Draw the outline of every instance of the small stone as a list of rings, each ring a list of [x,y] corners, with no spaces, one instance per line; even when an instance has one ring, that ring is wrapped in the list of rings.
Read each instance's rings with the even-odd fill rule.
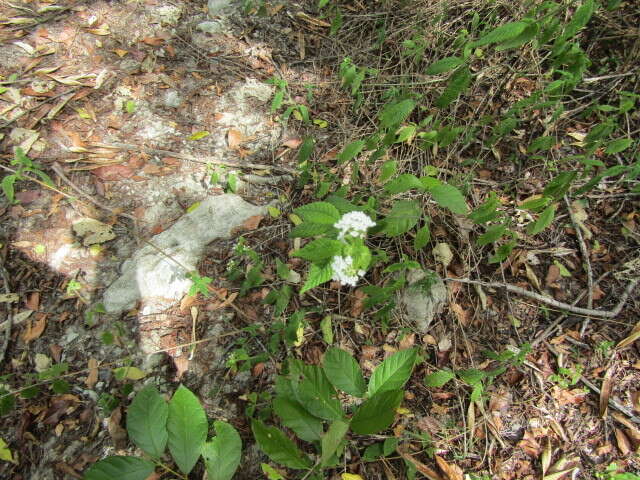
[[[231,0],[208,0],[208,11],[210,16],[216,16],[221,14],[221,12],[231,4]]]
[[[171,89],[165,92],[164,99],[164,103],[166,107],[171,108],[176,108],[180,107],[184,100],[182,96],[175,90]]]
[[[404,311],[404,315],[408,322],[414,325],[419,332],[423,333],[427,332],[433,319],[437,314],[441,313],[448,300],[448,294],[447,289],[444,283],[437,273],[428,269],[420,270],[410,270],[407,276],[408,286],[401,291],[399,297],[399,305]]]
[[[218,21],[206,21],[198,24],[197,29],[205,33],[212,34],[219,34],[224,32],[224,26],[222,22]]]

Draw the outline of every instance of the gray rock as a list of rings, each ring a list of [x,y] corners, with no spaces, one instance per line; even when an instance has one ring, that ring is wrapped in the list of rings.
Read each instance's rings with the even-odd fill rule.
[[[161,312],[179,301],[188,291],[192,283],[186,276],[187,271],[194,271],[202,256],[206,245],[218,238],[230,238],[233,230],[253,215],[265,215],[265,208],[251,205],[237,195],[227,194],[207,198],[194,210],[184,215],[169,229],[153,237],[150,242],[156,247],[145,245],[123,264],[121,276],[106,289],[103,298],[103,305],[109,314],[118,314],[133,308],[138,300],[142,301],[142,315],[148,315]]]
[[[181,106],[184,100],[178,91],[173,89],[166,90],[164,97],[164,106],[171,108],[177,108]]]
[[[220,15],[222,11],[226,8],[231,5],[231,0],[208,0],[208,5],[207,3],[209,15],[213,16]]]
[[[205,33],[208,33],[213,35],[223,33],[225,30],[225,26],[223,22],[217,21],[205,21],[197,24],[197,29]]]
[[[407,276],[408,285],[400,292],[398,302],[404,313],[406,320],[412,324],[422,333],[427,333],[434,316],[442,312],[448,301],[448,294],[447,289],[444,283],[437,273],[429,269],[419,270],[410,270]]]

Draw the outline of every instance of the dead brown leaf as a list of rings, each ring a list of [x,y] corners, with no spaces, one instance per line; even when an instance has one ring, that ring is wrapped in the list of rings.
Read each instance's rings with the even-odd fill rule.
[[[446,476],[450,480],[464,480],[464,475],[462,469],[455,464],[451,464],[445,461],[441,456],[435,455],[435,459],[438,466]]]
[[[397,451],[401,457],[407,461],[415,466],[417,470],[430,480],[445,480],[435,471],[426,465],[416,459],[403,448],[398,447]]]
[[[295,149],[299,147],[302,143],[302,139],[297,137],[293,138],[291,138],[285,141],[284,141],[282,145],[287,147],[291,149]]]
[[[470,322],[470,312],[464,309],[457,303],[451,302],[450,307],[456,316],[459,322],[464,326],[468,326]]]
[[[555,284],[560,277],[560,270],[558,266],[554,264],[555,265],[550,265],[546,275],[545,282],[547,286],[551,286],[551,285]]]
[[[357,289],[354,293],[351,299],[350,315],[355,318],[359,317],[362,313],[364,309],[364,302],[367,296],[361,289]]]
[[[615,428],[615,432],[616,442],[619,449],[623,456],[629,455],[632,450],[631,444],[628,438],[622,430],[618,428]]]
[[[122,417],[121,407],[116,407],[118,408],[114,409],[107,421],[107,428],[116,448],[120,449],[125,447],[126,445],[127,434],[124,428],[120,425]]]
[[[96,359],[90,358],[88,362],[89,373],[85,381],[88,388],[92,389],[96,384],[98,380],[98,363]]]
[[[612,374],[613,366],[610,366],[607,370],[605,374],[601,388],[601,391],[599,401],[599,412],[601,418],[605,418],[607,413],[610,396],[612,389]]]
[[[36,316],[35,321],[29,320],[26,331],[22,334],[22,339],[27,343],[40,337],[44,331],[46,327],[46,322],[47,314],[41,313]]]
[[[398,349],[401,350],[405,350],[410,348],[414,346],[416,337],[415,333],[410,333],[412,334],[405,335],[400,341],[398,345]]]
[[[39,292],[33,292],[28,295],[28,296],[25,302],[25,306],[30,310],[37,311],[39,307],[39,304],[40,296]]]
[[[227,134],[227,138],[228,146],[231,150],[235,150],[239,149],[241,145],[246,139],[244,135],[238,130],[234,129],[230,129]]]

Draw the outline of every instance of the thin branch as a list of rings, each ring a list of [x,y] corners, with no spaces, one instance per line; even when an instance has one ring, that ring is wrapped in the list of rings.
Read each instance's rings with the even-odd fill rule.
[[[577,307],[531,291],[510,284],[495,282],[485,282],[461,278],[453,278],[449,277],[444,280],[462,283],[479,285],[491,288],[501,288],[513,293],[524,296],[556,308],[580,315],[604,318],[615,318],[622,310],[629,296],[640,281],[640,277],[630,280],[618,303],[614,309],[609,311],[604,311]]]
[[[96,146],[115,149],[133,151],[140,151],[154,155],[162,155],[201,164],[214,164],[228,166],[238,168],[245,168],[261,170],[269,170],[285,172],[294,175],[299,174],[295,169],[281,166],[273,165],[250,163],[241,163],[221,160],[213,157],[204,156],[199,158],[186,154],[160,149],[149,148],[131,144],[119,143],[113,143],[111,144],[96,144]]]
[[[6,302],[7,314],[7,320],[3,323],[5,336],[3,340],[2,345],[0,348],[0,366],[4,360],[8,347],[12,329],[13,323],[13,316],[11,307],[10,302]],[[9,276],[7,271],[5,267],[4,268],[4,263],[0,263],[0,274],[3,280],[5,293],[7,294],[11,293],[9,285]]]

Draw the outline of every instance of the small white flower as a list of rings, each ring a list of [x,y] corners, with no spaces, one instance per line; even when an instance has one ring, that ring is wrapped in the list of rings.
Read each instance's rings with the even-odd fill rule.
[[[344,214],[338,222],[333,225],[339,230],[338,239],[343,241],[346,237],[359,238],[364,238],[366,234],[367,229],[377,225],[370,217],[364,213],[359,211],[355,211]]]
[[[334,256],[331,265],[333,272],[332,279],[346,285],[355,286],[360,278],[366,273],[364,270],[355,270],[353,266],[353,258],[349,256],[344,257],[342,256]]]

